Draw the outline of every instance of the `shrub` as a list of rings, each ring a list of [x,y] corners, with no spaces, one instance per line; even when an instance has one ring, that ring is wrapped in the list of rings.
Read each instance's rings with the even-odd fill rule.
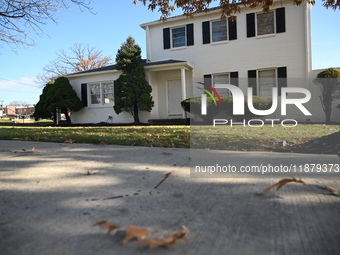
[[[183,101],[181,103],[182,108],[186,111],[189,112],[195,116],[203,119],[203,121],[210,121],[214,119],[217,114],[225,115],[225,118],[229,118],[229,117],[235,121],[240,121],[244,119],[248,120],[257,117],[261,117],[254,114],[249,110],[247,102],[247,96],[245,96],[244,101],[244,105],[245,115],[233,115],[233,99],[232,95],[227,97],[221,97],[223,103],[221,105],[217,104],[216,106],[212,98],[207,98],[207,115],[201,115],[201,97],[190,98]],[[270,109],[272,103],[269,99],[257,96],[253,96],[253,105],[255,109],[260,110],[265,110]]]

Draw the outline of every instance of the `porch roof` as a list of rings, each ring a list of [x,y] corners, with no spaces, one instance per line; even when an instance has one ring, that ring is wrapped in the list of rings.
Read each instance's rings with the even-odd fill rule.
[[[187,61],[170,59],[166,60],[152,62],[148,62],[144,59],[143,58],[142,63],[146,70],[155,71],[168,70],[176,68],[185,68],[190,70],[193,68]],[[116,65],[111,65],[103,67],[94,69],[65,75],[65,77],[71,78],[81,76],[95,75],[106,73],[119,72],[121,71],[117,70]]]

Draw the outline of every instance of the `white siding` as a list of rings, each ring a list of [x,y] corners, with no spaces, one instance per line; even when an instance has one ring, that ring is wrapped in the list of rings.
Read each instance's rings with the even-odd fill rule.
[[[115,123],[133,123],[134,121],[132,115],[128,113],[123,112],[118,115],[114,112],[113,104],[105,105],[91,106],[90,104],[79,111],[72,114],[71,119],[72,123],[79,123],[77,124],[86,123],[98,123],[102,122]],[[117,80],[120,74],[119,71],[111,74],[102,74],[81,76],[75,77],[69,76],[68,78],[72,86],[76,92],[79,98],[81,98],[81,84],[86,83],[97,82],[112,81]],[[150,113],[146,112],[140,112],[140,121],[146,123],[150,117]],[[112,120],[108,120],[109,116],[112,116]],[[89,101],[89,94],[88,99]]]
[[[187,93],[187,97],[198,96],[203,92],[195,88],[198,81],[203,81],[203,74],[209,74],[231,72],[238,71],[239,81],[239,86],[245,94],[248,86],[248,70],[254,70],[283,67],[287,67],[288,87],[301,87],[309,89],[312,93],[316,92],[308,80],[310,64],[310,44],[309,17],[310,7],[303,4],[297,7],[290,2],[278,2],[274,5],[273,9],[285,7],[285,13],[286,31],[282,33],[278,33],[266,36],[247,38],[247,33],[246,14],[261,12],[261,9],[242,8],[241,13],[237,14],[237,39],[218,43],[203,44],[202,27],[202,22],[220,19],[220,11],[214,11],[196,15],[192,20],[184,17],[177,17],[171,18],[166,22],[152,22],[141,26],[148,29],[147,44],[148,54],[153,62],[168,59],[182,60],[186,61],[194,67],[193,72],[193,83],[187,85],[191,87],[191,93]],[[189,24],[194,23],[194,45],[176,49],[163,49],[163,28],[172,27]],[[319,105],[312,101],[304,105],[314,115],[311,117],[305,116],[295,107],[288,107],[291,109],[285,118],[293,118],[303,122],[309,119],[313,121],[320,121]],[[273,116],[279,117],[279,113]]]

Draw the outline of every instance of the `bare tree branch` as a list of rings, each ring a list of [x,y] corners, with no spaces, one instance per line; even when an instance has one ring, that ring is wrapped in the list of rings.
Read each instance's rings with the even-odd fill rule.
[[[80,43],[77,43],[70,47],[68,51],[61,49],[55,54],[57,55],[56,59],[50,61],[47,65],[43,67],[43,74],[40,74],[37,78],[37,82],[42,84],[46,84],[48,82],[54,77],[62,76],[71,73],[85,71],[105,66],[111,63],[111,57],[107,56],[103,56],[102,51],[94,47],[92,47],[88,44],[85,45]]]
[[[37,34],[43,33],[42,27],[50,20],[56,23],[57,15],[57,11],[61,9],[67,9],[72,4],[79,6],[79,8],[88,10],[92,12],[90,5],[93,0],[29,0],[25,1],[15,0],[0,0],[0,42],[11,45],[33,45],[33,41],[29,36],[30,32],[33,32]]]

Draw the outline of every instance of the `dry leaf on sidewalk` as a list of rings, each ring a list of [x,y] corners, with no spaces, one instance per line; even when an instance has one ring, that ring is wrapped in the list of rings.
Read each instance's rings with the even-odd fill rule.
[[[163,239],[145,239],[140,241],[139,244],[140,245],[147,245],[149,246],[149,250],[151,250],[159,246],[163,246],[168,248],[176,242],[184,237],[189,231],[188,227],[182,226],[183,230],[173,235]]]
[[[340,197],[340,190],[337,189],[331,186],[324,185],[323,187],[322,185],[322,188],[328,191],[333,194],[333,195],[338,196]]]
[[[97,170],[90,171],[88,169],[87,174],[87,175],[91,175],[96,174],[100,172],[101,171]]]
[[[120,227],[118,226],[106,221],[99,221],[101,222],[97,222],[97,223],[93,225],[96,226],[100,226],[102,228],[108,228],[108,234],[110,233],[115,229]]]
[[[169,152],[163,152],[160,154],[167,155],[173,155],[173,153]]]
[[[301,180],[298,180],[294,178],[285,178],[287,179],[282,179],[278,182],[271,186],[265,189],[264,190],[262,193],[255,193],[258,195],[262,195],[267,192],[271,190],[273,188],[277,186],[277,190],[281,189],[285,184],[292,182],[299,183],[303,183],[301,184],[308,185],[300,179]]]
[[[35,152],[35,148],[34,147],[31,149],[21,149],[25,152],[30,152],[34,153]]]
[[[126,231],[126,235],[121,244],[123,245],[130,241],[131,240],[135,238],[144,239],[145,239],[148,233],[148,230],[143,228],[137,227],[139,226],[130,225],[124,230]]]

